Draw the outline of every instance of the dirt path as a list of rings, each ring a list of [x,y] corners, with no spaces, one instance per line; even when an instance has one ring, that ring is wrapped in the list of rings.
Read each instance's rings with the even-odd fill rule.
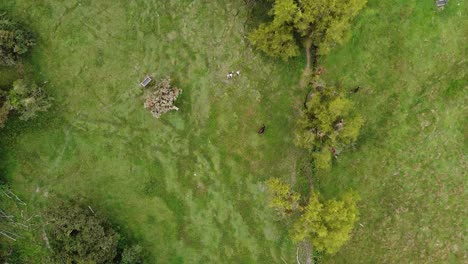
[[[312,44],[312,39],[308,39],[304,41],[304,46],[306,53],[306,66],[303,72],[300,82],[300,87],[303,88],[307,86],[310,79],[311,74],[315,65],[313,65],[315,61],[315,58],[313,63],[312,58],[312,50],[311,52]]]

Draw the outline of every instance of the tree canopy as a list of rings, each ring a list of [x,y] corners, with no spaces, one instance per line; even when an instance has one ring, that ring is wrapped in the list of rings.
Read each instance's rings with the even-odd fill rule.
[[[47,223],[47,227],[50,241],[50,245],[53,251],[53,257],[57,263],[77,264],[84,263],[102,264],[106,263],[137,264],[143,263],[144,255],[143,248],[138,245],[129,245],[126,239],[120,235],[105,217],[97,212],[76,202],[68,202],[60,201],[48,209],[44,215]]]
[[[357,195],[353,193],[346,193],[340,201],[335,199],[323,201],[317,193],[312,193],[302,215],[295,223],[293,227],[293,241],[300,242],[309,240],[316,250],[320,251],[324,251],[331,254],[335,253],[349,238],[350,233],[355,223],[358,219],[358,213],[356,203],[359,199]]]
[[[3,15],[0,15],[0,66],[12,66],[16,64],[19,59],[20,55],[26,53],[31,47],[35,45],[35,40],[31,32],[30,32],[17,23],[9,19]]]
[[[63,202],[58,205],[49,209],[46,215],[48,222],[48,228],[50,232],[51,245],[56,259],[61,263],[112,263],[117,254],[117,248],[119,236],[104,218],[91,212],[88,208],[82,207],[74,203],[65,203]]]
[[[273,7],[268,14],[274,18],[271,22],[262,24],[250,34],[250,39],[256,47],[271,56],[286,59],[299,55],[297,41],[302,42],[308,49],[312,45],[317,48],[317,54],[326,54],[335,46],[344,42],[349,35],[349,30],[352,20],[366,4],[367,0],[275,0]]]
[[[309,242],[314,246],[317,251],[330,253],[333,254],[349,239],[350,233],[355,223],[358,219],[358,210],[356,204],[359,199],[358,195],[352,192],[345,193],[340,201],[335,199],[327,200],[322,199],[317,192],[312,192],[307,202],[302,205],[298,204],[301,198],[299,194],[293,191],[289,185],[282,182],[278,179],[274,178],[267,181],[267,185],[270,192],[270,201],[269,206],[276,211],[279,215],[283,217],[287,216],[293,223],[290,233],[294,242]],[[293,212],[298,213],[293,215]]]
[[[345,98],[344,94],[336,87],[327,87],[317,86],[315,92],[308,97],[308,100],[305,105],[306,106],[298,120],[295,135],[295,145],[305,148],[311,151],[316,169],[328,169],[331,163],[332,155],[337,154],[343,150],[348,145],[356,141],[361,127],[363,124],[363,118],[353,112],[353,105],[351,101]]]

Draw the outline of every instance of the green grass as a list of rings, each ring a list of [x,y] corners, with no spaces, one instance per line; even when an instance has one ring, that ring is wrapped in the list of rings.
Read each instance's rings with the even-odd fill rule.
[[[295,264],[295,248],[287,238],[287,232],[267,208],[262,181],[270,177],[289,179],[298,155],[291,143],[291,133],[296,113],[304,96],[298,85],[304,61],[300,59],[287,63],[271,60],[252,50],[244,36],[248,30],[244,26],[247,14],[242,1],[111,1],[72,1],[60,3],[56,1],[3,0],[0,7],[26,23],[38,34],[39,41],[25,72],[34,72],[38,82],[47,81],[46,90],[55,97],[54,111],[29,124],[13,119],[1,133],[1,176],[6,177],[20,194],[34,205],[46,206],[51,197],[85,197],[93,208],[104,211],[135,241],[140,242],[149,253],[148,263],[281,263],[281,257]],[[436,12],[432,1],[371,1],[356,22],[349,42],[321,60],[327,71],[325,78],[331,83],[339,83],[346,88],[362,87],[360,92],[352,96],[367,122],[354,152],[343,154],[330,173],[319,177],[321,191],[330,198],[349,188],[355,188],[363,198],[360,205],[361,217],[351,240],[337,255],[324,257],[327,263],[458,263],[466,261],[465,231],[466,197],[463,187],[466,182],[465,136],[466,96],[466,4],[459,0],[451,0],[445,10]],[[149,73],[157,77],[171,75],[183,92],[177,105],[182,109],[155,120],[142,106],[138,83],[143,76]],[[0,88],[17,77],[0,68]],[[226,71],[242,69],[242,76],[234,81],[225,80]],[[260,136],[255,132],[263,122],[267,125],[266,135]]]
[[[246,43],[244,25],[247,14],[241,1],[230,4],[219,1],[204,3],[188,1],[87,1],[60,3],[53,1],[3,1],[1,6],[38,32],[38,44],[33,53],[31,66],[39,81],[47,81],[47,89],[55,98],[55,108],[52,114],[30,129],[18,121],[11,121],[2,136],[5,174],[16,190],[35,203],[45,204],[53,196],[68,197],[81,196],[92,202],[91,207],[104,211],[132,238],[143,245],[150,254],[148,263],[235,263],[280,262],[282,257],[292,261],[294,257],[292,245],[270,211],[265,206],[265,193],[261,183],[269,177],[289,174],[295,159],[283,161],[284,153],[292,152],[290,130],[294,117],[291,106],[294,96],[302,96],[296,85],[300,77],[300,66],[283,65],[267,59],[256,53]],[[170,74],[183,92],[178,104],[181,111],[167,114],[160,120],[155,119],[144,109],[138,83],[146,73],[159,78]],[[229,82],[225,77],[227,70],[242,70],[242,76]],[[255,132],[264,122],[267,126],[267,134],[260,136]]]
[[[336,256],[327,258],[326,263],[377,263],[466,263],[467,197],[463,187],[467,184],[466,145],[467,37],[466,2],[454,0],[442,11],[436,11],[433,1],[370,1],[367,8],[356,22],[352,37],[348,43],[323,60],[329,82],[338,82],[347,88],[362,87],[358,94],[352,96],[367,121],[354,153],[343,155],[330,174],[323,177],[322,190],[330,196],[345,188],[354,188],[363,196],[360,208],[361,218],[351,240]]]

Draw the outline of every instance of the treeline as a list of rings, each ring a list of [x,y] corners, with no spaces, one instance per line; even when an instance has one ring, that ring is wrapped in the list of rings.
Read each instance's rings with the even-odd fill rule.
[[[320,69],[311,75],[312,68],[317,68],[318,56],[327,54],[332,49],[348,39],[352,20],[366,4],[366,0],[273,0],[269,1],[245,1],[251,8],[257,4],[271,3],[271,8],[268,12],[269,22],[262,23],[250,33],[249,38],[255,47],[269,56],[285,60],[300,55],[300,48],[304,47],[307,60],[305,80],[309,93],[296,123],[294,145],[308,150],[310,163],[309,190],[302,195],[295,191],[294,187],[275,178],[266,181],[270,195],[269,204],[288,227],[291,239],[299,245],[307,245],[303,247],[308,251],[307,264],[323,253],[335,253],[349,238],[354,225],[358,218],[358,194],[351,191],[341,195],[340,199],[325,200],[313,184],[325,171],[330,170],[335,159],[353,145],[364,122],[362,117],[354,111],[352,102],[346,98],[346,94],[340,87],[328,86],[320,78]]]
[[[299,244],[311,244],[315,252],[334,254],[348,240],[354,225],[358,218],[358,210],[356,204],[359,200],[359,195],[351,191],[344,193],[340,199],[325,200],[312,183],[307,192],[307,198],[294,191],[294,186],[285,183],[278,179],[274,178],[267,181],[270,194],[270,205],[288,226],[292,240]],[[305,176],[310,177],[309,182],[316,182],[316,178],[331,168],[334,159],[347,150],[357,139],[363,120],[358,114],[354,113],[352,104],[337,87],[326,87],[323,83],[319,85],[313,82],[313,91],[310,95],[303,110],[298,118],[295,130],[295,145],[305,149],[309,152],[309,164],[311,173]]]

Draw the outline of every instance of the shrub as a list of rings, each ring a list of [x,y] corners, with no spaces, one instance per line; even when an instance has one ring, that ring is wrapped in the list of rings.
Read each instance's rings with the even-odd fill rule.
[[[299,203],[300,195],[294,192],[289,185],[282,182],[276,178],[270,178],[266,183],[268,187],[270,193],[270,197],[269,206],[277,212],[279,216],[284,217],[293,213],[301,210]]]
[[[9,91],[7,104],[8,103],[11,110],[17,111],[20,115],[20,119],[25,121],[36,117],[38,112],[45,112],[50,108],[52,99],[46,95],[43,89],[34,83],[28,83],[21,79],[13,82],[13,88]]]

